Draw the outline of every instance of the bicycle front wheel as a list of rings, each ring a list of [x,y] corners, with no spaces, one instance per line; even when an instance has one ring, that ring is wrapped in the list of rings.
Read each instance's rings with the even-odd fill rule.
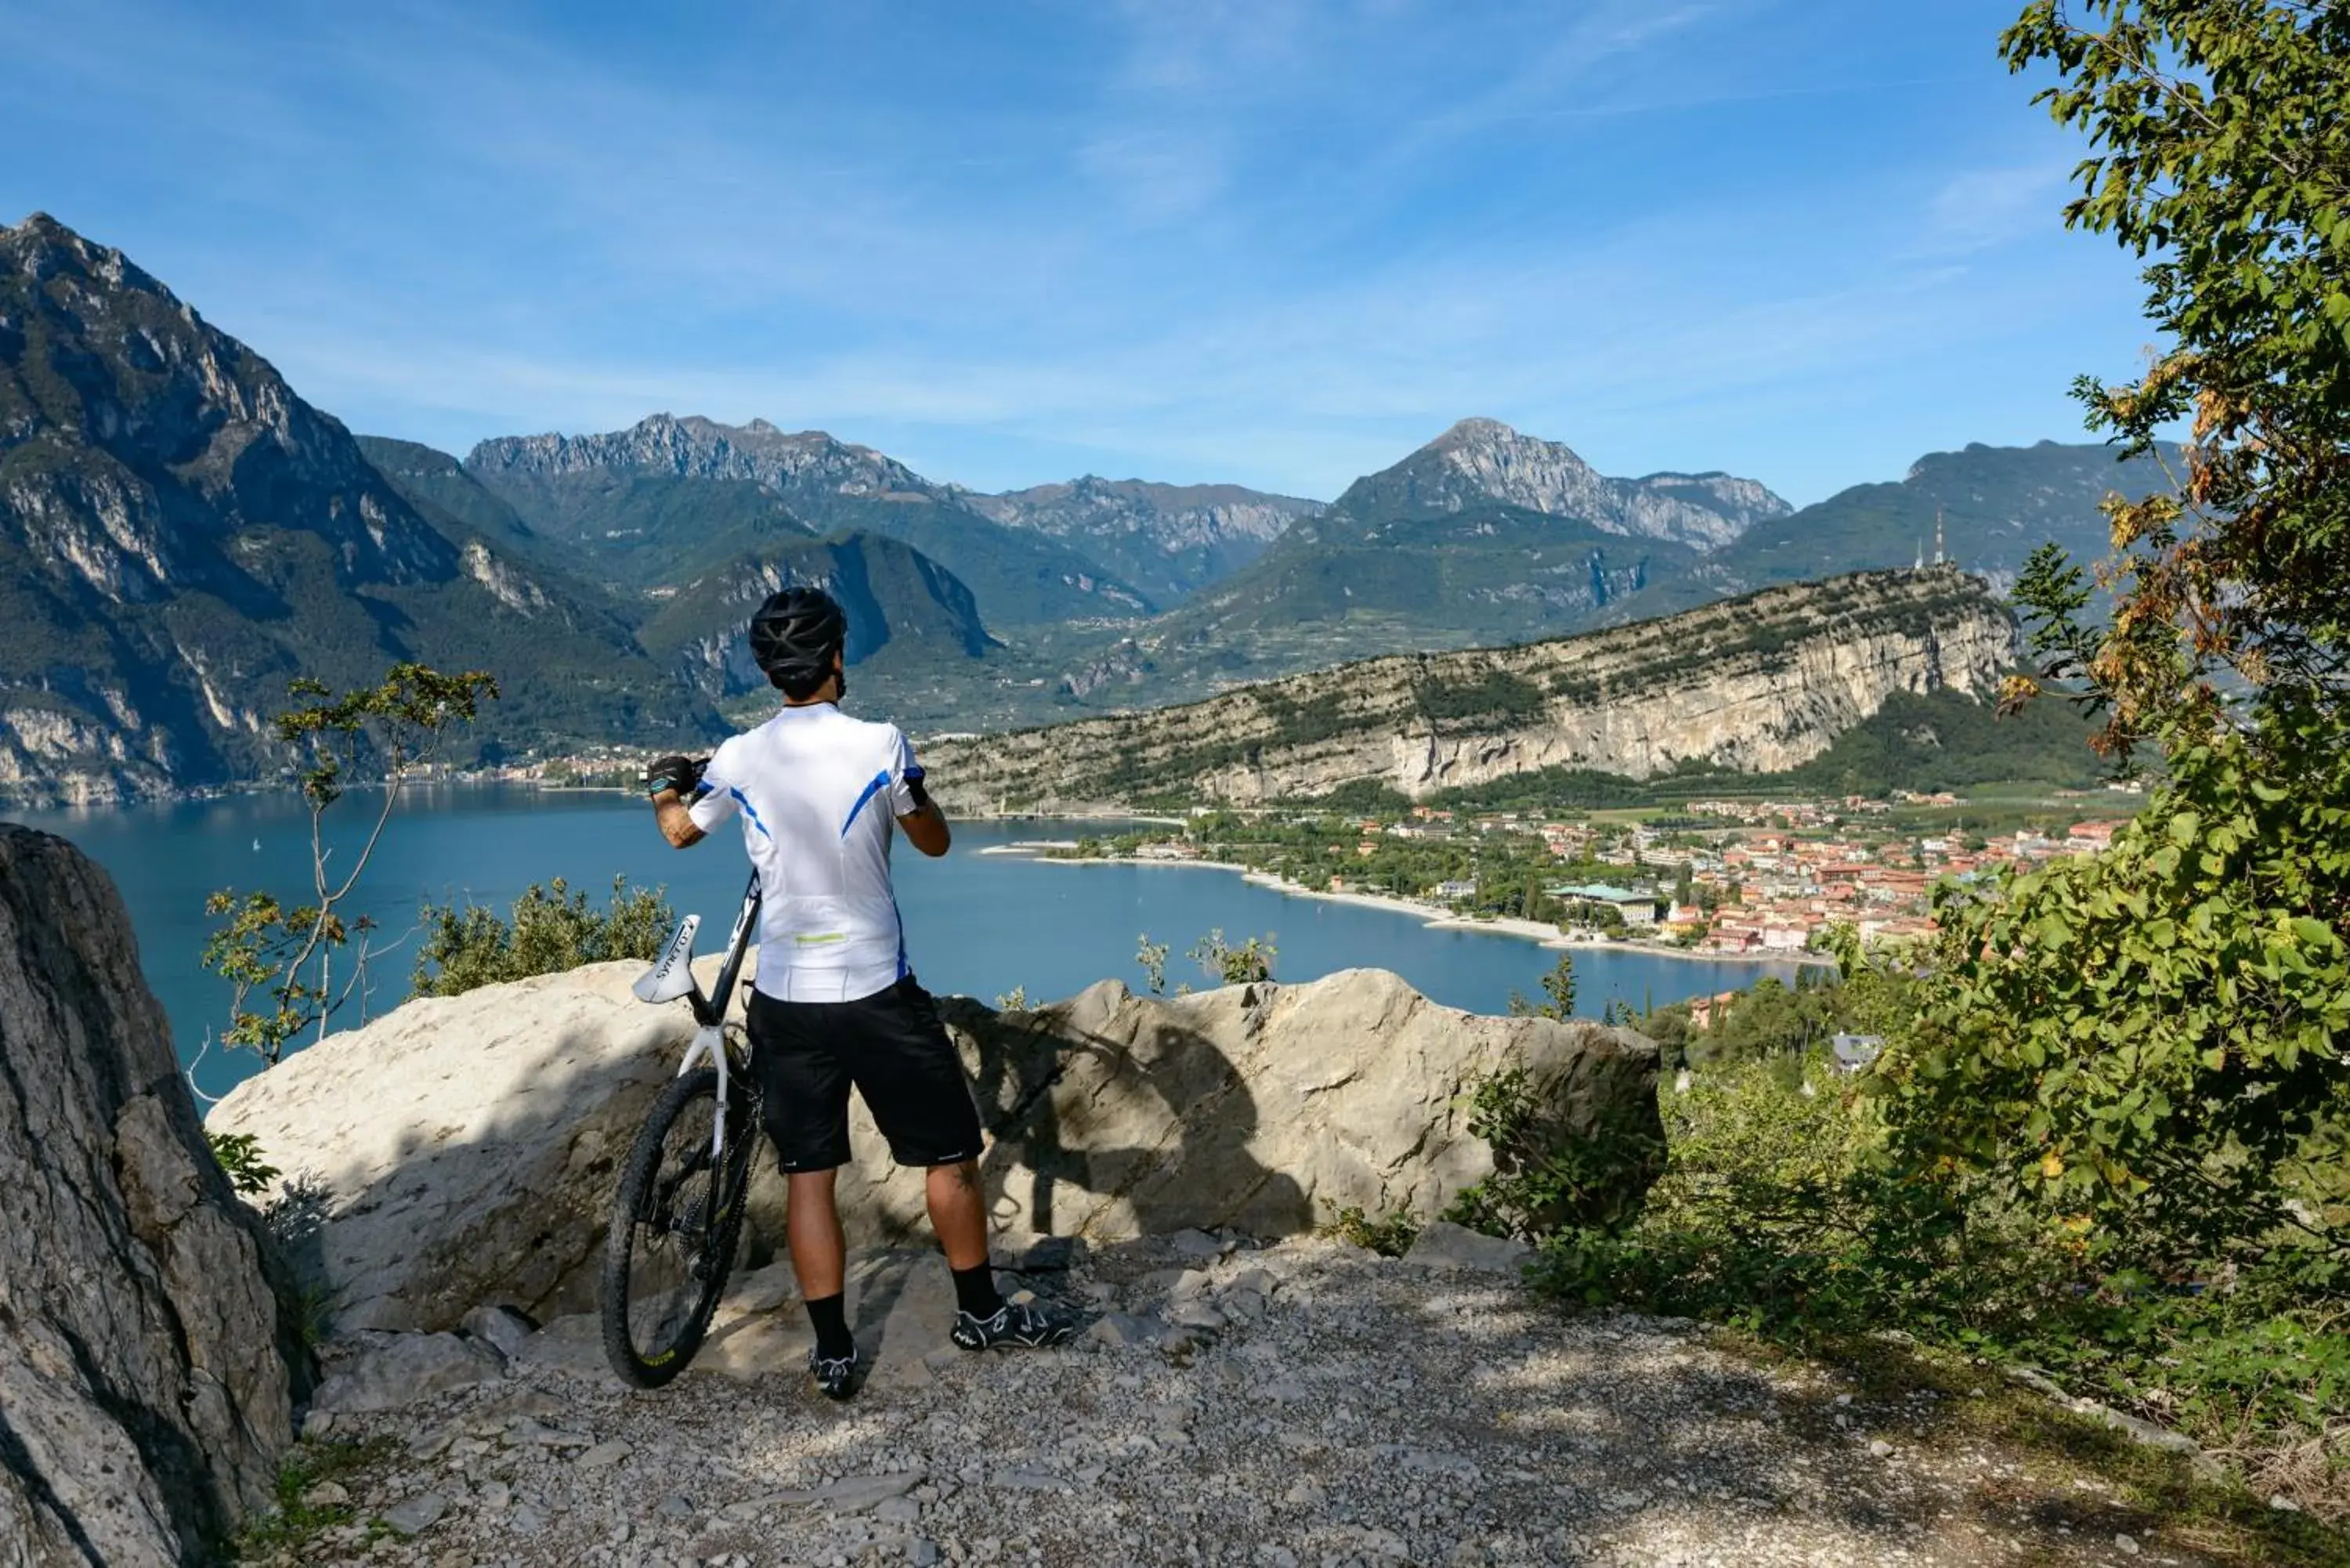
[[[736,1096],[730,1102],[723,1163],[712,1157],[713,1127],[719,1111],[716,1071],[705,1068],[674,1080],[655,1103],[630,1151],[616,1197],[608,1234],[600,1302],[604,1342],[611,1366],[623,1380],[639,1388],[660,1387],[682,1371],[702,1345],[733,1263],[743,1223],[754,1123],[747,1096]]]

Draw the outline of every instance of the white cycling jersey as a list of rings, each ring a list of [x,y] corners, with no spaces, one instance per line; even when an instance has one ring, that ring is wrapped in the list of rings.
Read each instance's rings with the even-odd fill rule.
[[[829,702],[784,708],[764,725],[723,742],[711,759],[690,812],[705,833],[739,814],[747,851],[759,875],[763,898],[756,989],[781,1001],[853,1001],[879,992],[910,972],[889,864],[895,818],[916,809],[910,786],[923,775],[905,736],[892,724],[853,720]]]

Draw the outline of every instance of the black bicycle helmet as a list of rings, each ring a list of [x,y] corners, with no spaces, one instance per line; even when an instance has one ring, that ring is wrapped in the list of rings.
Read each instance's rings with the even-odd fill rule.
[[[820,587],[792,586],[769,596],[751,619],[748,636],[751,657],[773,684],[795,700],[805,699],[817,690],[832,673],[835,656],[845,647],[847,617],[836,600]]]

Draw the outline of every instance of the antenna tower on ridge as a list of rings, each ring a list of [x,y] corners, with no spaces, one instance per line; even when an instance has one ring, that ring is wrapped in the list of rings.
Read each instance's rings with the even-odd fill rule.
[[[1933,564],[1939,567],[1948,564],[1945,538],[1944,514],[1941,507],[1938,506],[1936,523]]]

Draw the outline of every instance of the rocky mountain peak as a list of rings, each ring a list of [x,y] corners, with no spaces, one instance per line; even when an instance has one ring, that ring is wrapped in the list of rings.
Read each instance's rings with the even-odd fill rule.
[[[35,213],[22,226],[0,231],[0,450],[36,449],[0,495],[0,535],[26,548],[57,579],[115,603],[149,600],[200,581],[212,587],[255,549],[255,530],[298,529],[326,542],[343,584],[443,581],[456,571],[455,551],[382,483],[340,423],[301,400],[266,360],[211,326],[117,249],[89,241],[47,215]],[[319,504],[289,515],[286,496],[313,495]]]
[[[131,288],[166,299],[176,309],[185,309],[160,282],[136,266],[120,250],[90,241],[47,213],[36,211],[13,229],[0,224],[0,254],[7,257],[7,270],[22,271],[26,276],[40,281],[65,270],[85,272],[112,286]]]
[[[1524,434],[1496,419],[1475,417],[1461,420],[1389,470],[1359,482],[1337,504],[1339,512],[1389,509],[1460,513],[1486,503],[1575,519],[1607,533],[1669,541],[1708,551],[1731,542],[1754,520],[1784,514],[1791,507],[1758,483],[1721,474],[1660,474],[1635,480],[1607,478],[1565,444]]]
[[[1523,439],[1514,428],[1500,421],[1482,416],[1471,416],[1459,421],[1430,442],[1424,450],[1447,451],[1464,446],[1489,445],[1517,441]]]
[[[300,398],[265,358],[210,325],[118,251],[38,214],[0,235],[0,621],[16,634],[0,639],[0,794],[98,802],[272,770],[282,754],[267,717],[297,673],[342,686],[379,679],[386,663],[411,659],[452,668],[612,670],[633,661],[631,681],[654,676],[622,624],[552,594],[437,507],[429,515],[370,462],[347,428]],[[574,688],[515,724],[609,723],[608,699]]]

